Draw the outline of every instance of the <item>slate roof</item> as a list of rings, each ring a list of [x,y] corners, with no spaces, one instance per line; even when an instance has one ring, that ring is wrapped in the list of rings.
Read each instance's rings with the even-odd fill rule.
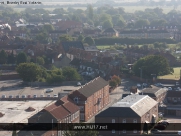
[[[98,77],[96,78],[83,86],[83,87],[78,90],[78,92],[82,94],[83,95],[88,98],[89,96],[93,95],[93,94],[101,89],[106,86],[110,84],[102,78],[100,77]]]
[[[163,88],[154,87],[156,88],[154,88],[146,88],[142,90],[143,94],[143,95],[147,95],[151,97],[157,97],[162,94],[168,91]]]
[[[67,52],[68,51],[70,47],[78,48],[84,50],[84,47],[82,42],[78,41],[68,41],[66,42],[61,42],[62,45],[65,52],[66,51]]]
[[[133,95],[129,95],[123,99],[116,103],[111,106],[111,107],[97,115],[96,117],[127,117],[127,118],[132,117],[141,117],[145,114],[152,108],[156,105],[157,105],[157,102],[150,97],[146,95],[145,95],[131,94]]]

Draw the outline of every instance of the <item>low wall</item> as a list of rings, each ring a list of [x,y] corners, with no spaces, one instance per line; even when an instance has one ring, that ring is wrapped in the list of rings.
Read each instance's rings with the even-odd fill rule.
[[[0,80],[9,80],[20,79],[20,78],[19,74],[15,73],[16,74],[10,74],[4,75],[0,75]]]
[[[139,77],[135,76],[131,76],[130,79],[131,79],[138,82],[152,83],[154,82],[155,83],[171,84],[175,84],[177,82],[181,82],[179,80],[165,79],[155,79],[154,81],[151,79],[143,79],[142,77],[142,79]]]
[[[40,97],[42,98],[38,97],[40,98],[0,98],[0,101],[39,101],[37,100],[42,101],[43,101],[50,100],[48,101],[53,100],[57,100],[61,98],[55,97]]]
[[[24,82],[23,84],[31,86],[76,86],[77,84],[77,82],[79,82],[83,85],[88,82],[84,81],[64,81],[66,82],[59,83],[55,83],[51,84],[44,82],[31,82],[33,83],[29,82]]]

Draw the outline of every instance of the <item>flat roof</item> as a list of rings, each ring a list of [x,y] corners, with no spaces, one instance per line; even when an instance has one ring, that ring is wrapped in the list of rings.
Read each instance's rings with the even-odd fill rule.
[[[56,101],[1,101],[0,104],[0,112],[5,115],[2,117],[0,117],[0,122],[3,123],[28,123],[28,118],[35,114],[41,110],[46,106]],[[32,107],[36,110],[35,111],[29,112],[25,111],[25,110],[30,107]]]

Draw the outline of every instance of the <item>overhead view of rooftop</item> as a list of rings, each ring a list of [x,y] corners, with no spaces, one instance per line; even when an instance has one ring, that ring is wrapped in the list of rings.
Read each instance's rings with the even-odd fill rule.
[[[13,1],[0,1],[0,136],[122,136],[141,135],[172,136],[181,135],[181,27],[181,0],[77,0],[69,0]]]

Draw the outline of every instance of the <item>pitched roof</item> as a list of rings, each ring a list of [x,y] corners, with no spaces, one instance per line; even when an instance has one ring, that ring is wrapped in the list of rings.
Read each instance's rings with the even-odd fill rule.
[[[102,78],[100,77],[98,77],[88,83],[78,90],[78,92],[79,92],[85,96],[85,97],[89,97],[90,96],[104,87],[110,84]]]
[[[66,51],[67,52],[68,51],[70,47],[78,48],[84,50],[84,47],[82,42],[78,41],[67,41],[65,42],[61,42],[62,45],[65,52]]]
[[[58,107],[54,109],[49,111],[50,114],[51,112],[52,116],[53,116],[58,120],[60,120],[64,118],[70,114],[68,110],[62,106],[58,106]]]
[[[145,95],[131,94],[133,95],[129,95],[123,99],[116,103],[111,106],[111,107],[97,115],[99,117],[111,117],[115,116],[124,117],[140,117],[144,115],[146,113],[152,108],[156,105],[157,105],[157,102],[153,99],[150,97],[146,95]]]
[[[54,103],[50,105],[43,109],[46,110],[48,112],[58,120],[60,120],[64,118],[70,114],[72,114],[79,110],[79,107],[74,104],[71,99],[70,99],[66,96],[64,96],[64,97],[59,100],[58,100]]]
[[[157,97],[162,94],[168,91],[163,88],[154,87],[156,88],[154,88],[146,88],[142,90],[143,94],[143,95],[147,95],[151,97]]]

